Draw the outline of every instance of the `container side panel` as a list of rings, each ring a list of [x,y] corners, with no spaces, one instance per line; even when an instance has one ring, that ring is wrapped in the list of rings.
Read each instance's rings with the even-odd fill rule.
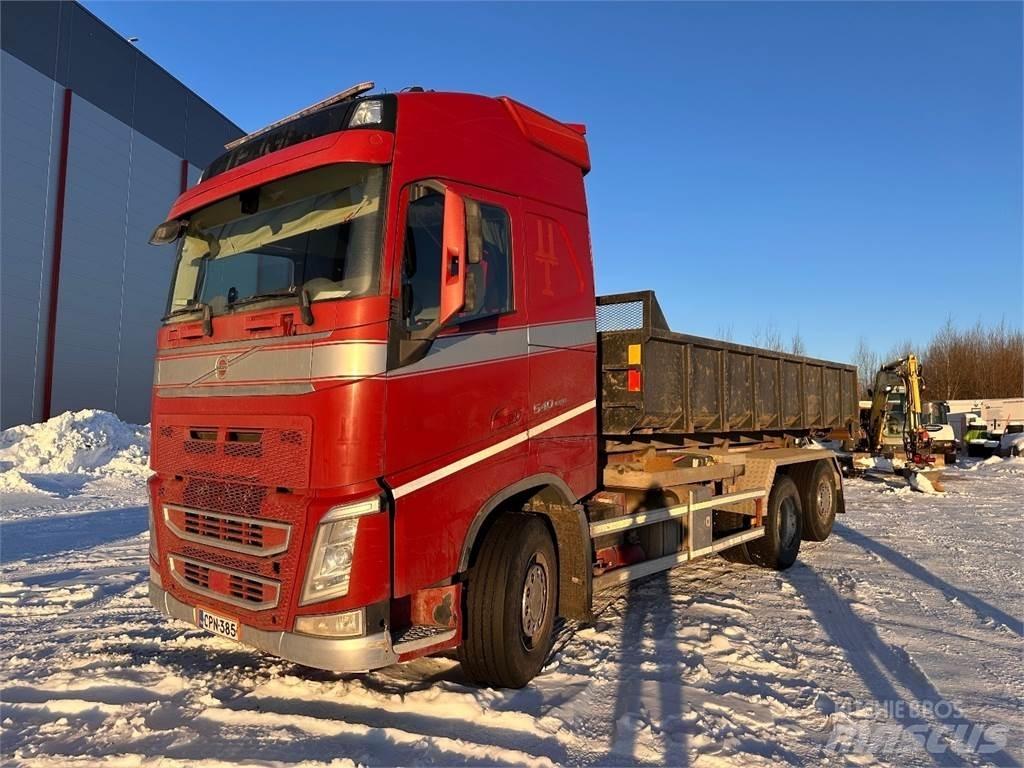
[[[783,428],[798,428],[802,420],[801,364],[786,360],[782,362],[782,380]]]
[[[692,423],[695,432],[711,432],[723,429],[722,420],[720,350],[694,345],[690,351],[691,369],[689,373],[689,382],[691,391]]]
[[[757,407],[758,419],[757,428],[766,430],[778,429],[781,425],[779,377],[779,360],[771,358],[757,357]]]
[[[804,414],[806,428],[823,424],[822,407],[822,367],[806,363],[803,367],[805,403]]]
[[[733,352],[726,352],[727,404],[726,412],[728,429],[735,431],[746,431],[754,428],[753,395],[753,363],[751,355]]]

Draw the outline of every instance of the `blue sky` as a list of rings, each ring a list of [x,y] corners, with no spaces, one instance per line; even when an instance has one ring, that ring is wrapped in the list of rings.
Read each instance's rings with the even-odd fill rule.
[[[512,96],[563,120],[587,123],[593,166],[587,180],[598,287],[602,293],[654,287],[675,330],[747,342],[771,323],[787,340],[798,330],[810,355],[849,360],[860,335],[882,354],[907,337],[923,345],[949,313],[961,325],[1000,320],[1021,325],[1024,294],[1022,267],[1022,5],[1018,3],[790,3],[526,4],[142,3],[86,2],[91,10],[125,36],[138,36],[141,49],[244,128],[254,129],[356,82],[371,79],[389,91],[410,85]]]

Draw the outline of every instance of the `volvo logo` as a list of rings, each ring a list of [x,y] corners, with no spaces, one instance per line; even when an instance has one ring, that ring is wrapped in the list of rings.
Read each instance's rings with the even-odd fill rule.
[[[214,372],[217,379],[224,379],[227,373],[229,364],[228,359],[224,356],[220,356],[216,362]]]

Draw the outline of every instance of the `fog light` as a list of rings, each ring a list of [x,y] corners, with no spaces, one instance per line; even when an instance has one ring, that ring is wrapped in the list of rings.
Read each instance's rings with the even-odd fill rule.
[[[364,608],[354,610],[336,614],[298,617],[295,623],[295,631],[302,634],[327,637],[350,637],[364,635]]]

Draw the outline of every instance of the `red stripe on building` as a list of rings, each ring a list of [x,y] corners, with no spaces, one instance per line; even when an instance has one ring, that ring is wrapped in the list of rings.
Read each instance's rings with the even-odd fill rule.
[[[71,89],[64,90],[63,116],[57,190],[56,191],[55,212],[49,300],[42,414],[42,420],[50,419],[51,414],[57,314],[64,214],[68,161],[72,98],[73,94]]]

